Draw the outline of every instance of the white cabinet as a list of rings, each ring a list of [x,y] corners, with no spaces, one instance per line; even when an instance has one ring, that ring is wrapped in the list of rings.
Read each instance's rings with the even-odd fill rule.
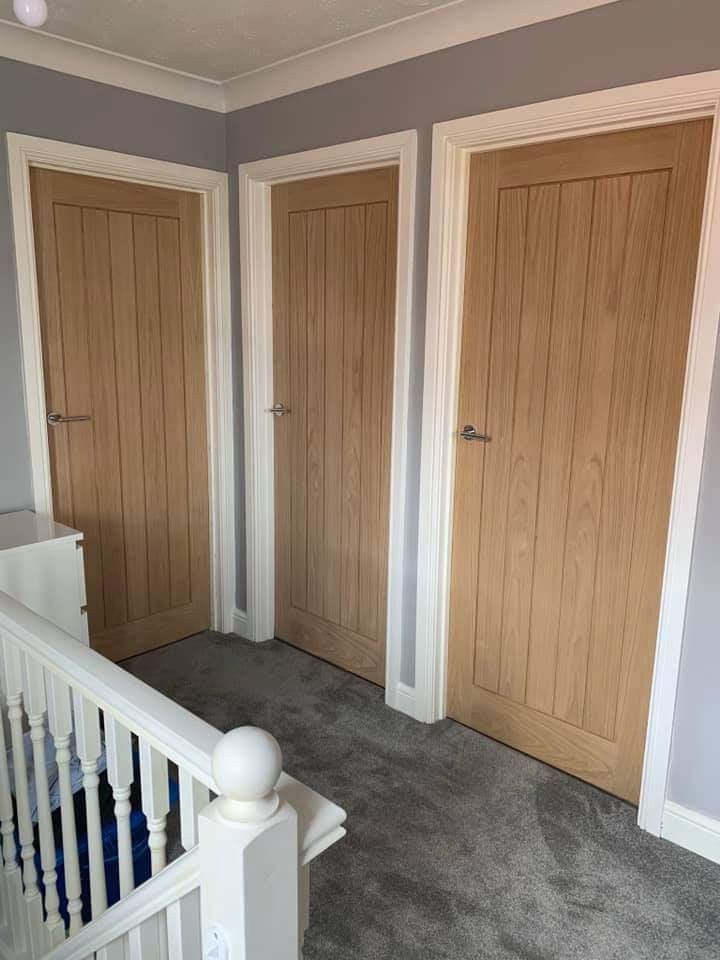
[[[88,635],[82,541],[82,533],[28,511],[0,515],[0,589],[84,643],[89,643]]]

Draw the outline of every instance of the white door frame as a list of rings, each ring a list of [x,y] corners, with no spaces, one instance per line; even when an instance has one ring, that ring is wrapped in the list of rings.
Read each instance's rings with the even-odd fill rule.
[[[702,117],[715,118],[679,436],[638,822],[645,829],[660,836],[666,793],[675,702],[718,323],[720,312],[720,271],[710,265],[720,263],[720,194],[718,187],[720,148],[717,120],[720,103],[720,73],[715,71],[566,98],[439,124],[434,126],[419,529],[416,690],[430,721],[446,716],[446,664],[448,637],[451,529],[466,233],[469,164],[472,153],[537,142]]]
[[[8,132],[7,139],[25,397],[35,512],[52,517],[53,507],[37,283],[30,186],[30,167],[40,167],[193,192],[201,196],[203,213],[204,295],[211,557],[211,624],[215,630],[231,631],[235,594],[234,468],[229,254],[228,179],[225,173]]]
[[[417,134],[412,130],[239,165],[240,241],[242,304],[247,551],[247,612],[237,614],[249,638],[257,642],[273,637],[275,621],[274,480],[274,418],[266,412],[273,403],[272,250],[271,237],[271,188],[273,184],[391,165],[399,167],[397,276],[391,463],[387,630],[386,703],[414,716],[414,691],[399,680],[403,630],[403,590],[410,355],[412,324],[412,295]]]

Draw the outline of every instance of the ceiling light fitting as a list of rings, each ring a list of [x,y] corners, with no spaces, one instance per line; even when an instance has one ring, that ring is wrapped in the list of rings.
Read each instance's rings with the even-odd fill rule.
[[[46,0],[14,0],[13,4],[13,8],[15,15],[20,22],[26,26],[36,28],[42,26],[46,21],[48,13]]]

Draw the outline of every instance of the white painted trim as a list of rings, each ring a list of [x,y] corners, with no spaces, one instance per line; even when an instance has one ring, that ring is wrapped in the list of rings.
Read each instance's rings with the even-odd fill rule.
[[[418,13],[394,22],[312,50],[225,81],[226,108],[228,112],[335,81],[439,50],[542,21],[568,15],[617,0],[456,0],[443,6]]]
[[[618,0],[455,0],[440,7],[418,13],[223,81],[193,75],[38,30],[28,29],[10,21],[0,20],[0,56],[26,62],[119,87],[221,112],[228,112],[476,39],[611,3]]]
[[[426,701],[429,720],[445,717],[451,531],[460,331],[461,327],[469,161],[473,152],[704,116],[717,117],[720,103],[720,72],[711,72],[602,91],[448,122],[434,126],[424,391],[419,531],[416,681],[418,701]],[[716,124],[712,147],[677,456],[638,823],[641,827],[659,836],[665,800],[681,647],[720,305],[720,272],[709,267],[720,260],[720,195],[718,189],[720,141]]]
[[[177,902],[200,886],[199,864],[201,852],[200,847],[196,846],[169,864],[161,871],[113,905],[100,916],[44,955],[44,960],[75,960],[79,957],[93,957],[112,943]]]
[[[242,302],[247,547],[247,597],[248,637],[257,641],[274,637],[274,444],[273,419],[266,411],[273,403],[271,184],[392,164],[399,166],[397,269],[389,542],[387,633],[386,703],[401,710],[407,700],[397,695],[403,634],[403,588],[407,454],[407,429],[409,401],[417,134],[414,130],[239,165],[240,243]]]
[[[11,22],[0,20],[0,56],[128,90],[223,113],[225,109],[224,86],[219,82],[185,73],[38,30],[33,30]]]
[[[223,735],[219,730],[159,692],[5,593],[0,590],[0,631],[22,654],[62,680],[75,692],[80,694],[116,720],[216,794],[220,792],[212,771],[212,756]],[[298,811],[301,826],[300,845],[301,863],[305,865],[344,834],[345,811],[309,787],[283,772],[275,786],[280,797]]]
[[[665,839],[706,858],[716,863],[720,863],[720,821],[709,817],[668,800],[665,804],[661,835]]]
[[[249,624],[247,612],[236,608],[233,613],[232,624],[232,632],[237,635],[245,639],[249,639]]]
[[[35,257],[29,173],[32,166],[62,170],[197,192],[203,200],[203,228],[207,403],[208,425],[212,600],[212,624],[215,629],[230,632],[235,601],[234,429],[232,399],[232,336],[230,306],[228,179],[224,173],[16,134],[8,132],[8,160],[15,249],[25,396],[35,511],[51,517],[53,513]]]

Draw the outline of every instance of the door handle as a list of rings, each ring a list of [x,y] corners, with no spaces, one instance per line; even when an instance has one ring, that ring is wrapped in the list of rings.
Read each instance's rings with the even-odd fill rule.
[[[477,432],[474,425],[469,424],[464,426],[462,430],[458,434],[458,438],[468,441],[478,441],[487,443],[491,441],[491,437],[486,434]]]
[[[280,417],[290,413],[292,411],[281,402],[276,403],[270,408],[266,411],[277,417]]]
[[[65,416],[57,412],[52,412],[47,414],[47,422],[52,425],[69,422],[89,421],[93,418],[89,415]]]

